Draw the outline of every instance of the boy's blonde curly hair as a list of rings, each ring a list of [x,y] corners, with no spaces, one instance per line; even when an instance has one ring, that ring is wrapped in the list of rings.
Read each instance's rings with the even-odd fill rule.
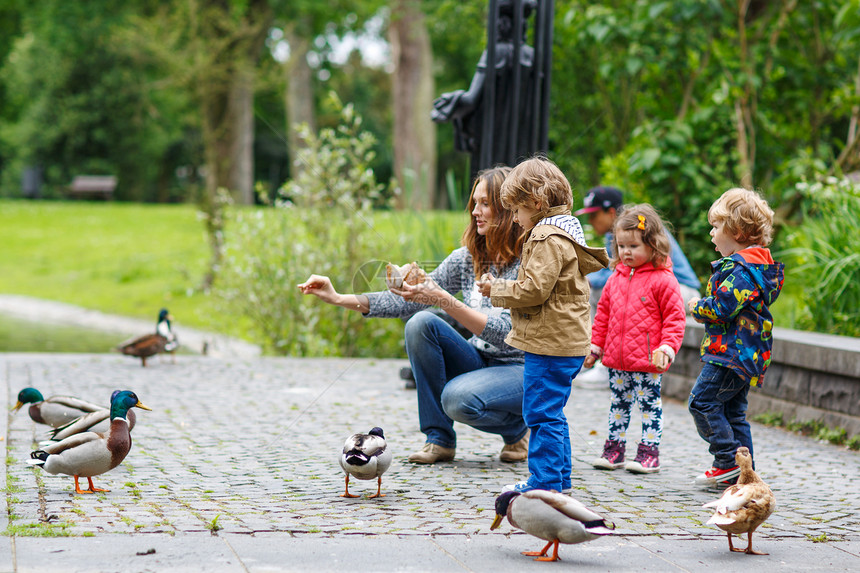
[[[501,205],[506,209],[513,210],[519,206],[535,200],[539,201],[542,209],[565,205],[571,207],[573,203],[572,191],[570,184],[558,166],[547,158],[538,156],[528,159],[517,165],[505,179],[500,190]]]
[[[755,244],[764,247],[770,245],[773,235],[773,220],[774,212],[767,203],[756,191],[740,188],[731,188],[715,201],[708,212],[708,220],[711,225],[721,221],[724,225],[725,233],[733,238],[739,243],[747,245]]]

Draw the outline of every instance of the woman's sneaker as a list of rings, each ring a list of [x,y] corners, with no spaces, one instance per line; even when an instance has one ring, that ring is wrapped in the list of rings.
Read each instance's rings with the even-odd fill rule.
[[[626,443],[619,440],[606,440],[602,456],[592,461],[592,466],[599,469],[613,470],[625,466],[625,455]]]
[[[721,469],[713,467],[702,474],[696,477],[694,482],[696,486],[713,487],[720,485],[728,485],[740,475],[740,470],[739,466],[734,466],[733,468]]]
[[[650,446],[640,443],[638,446],[637,454],[634,460],[626,463],[625,470],[635,473],[654,473],[660,470],[658,446]]]

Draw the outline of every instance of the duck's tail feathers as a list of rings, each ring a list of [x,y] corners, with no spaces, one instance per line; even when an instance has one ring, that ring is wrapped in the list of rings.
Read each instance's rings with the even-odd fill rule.
[[[607,535],[615,533],[615,525],[611,522],[601,519],[600,520],[586,521],[582,524],[589,533],[597,535]]]
[[[37,450],[30,453],[31,459],[26,460],[28,464],[36,466],[43,467],[47,459],[50,454],[41,450]]]
[[[735,523],[735,519],[718,513],[712,516],[706,523],[707,524],[724,525],[731,524]]]
[[[346,462],[351,465],[358,466],[366,465],[370,459],[367,455],[362,452],[358,450],[351,450],[345,454],[344,458]]]

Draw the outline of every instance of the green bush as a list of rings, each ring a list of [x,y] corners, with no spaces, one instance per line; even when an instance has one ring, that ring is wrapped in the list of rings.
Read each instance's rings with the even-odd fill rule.
[[[437,261],[454,247],[463,223],[460,216],[399,213],[372,209],[376,206],[385,206],[382,190],[369,166],[373,158],[373,137],[361,129],[361,119],[350,106],[340,106],[341,124],[335,129],[324,129],[316,136],[303,127],[301,134],[307,146],[297,159],[303,164],[299,175],[280,190],[274,208],[235,209],[228,227],[224,264],[215,292],[227,306],[225,315],[241,316],[247,328],[246,334],[271,354],[306,356],[348,356],[403,357],[401,320],[365,320],[359,313],[323,303],[314,297],[302,295],[296,286],[313,274],[328,275],[338,293],[367,292],[384,288],[384,264],[390,260],[401,264],[410,260]]]
[[[803,291],[797,295],[802,306],[796,318],[796,328],[855,337],[860,336],[860,237],[860,187],[846,178],[830,177],[813,183],[798,183],[798,189],[802,194],[806,203],[804,221],[788,233],[783,241],[791,247],[776,254],[786,265],[786,283],[803,284]]]

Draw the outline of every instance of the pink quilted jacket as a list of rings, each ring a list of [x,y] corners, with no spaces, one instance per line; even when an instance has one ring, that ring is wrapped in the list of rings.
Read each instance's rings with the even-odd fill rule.
[[[671,270],[671,261],[667,261],[667,266],[657,269],[649,262],[633,270],[619,262],[605,286],[599,301],[592,332],[592,344],[603,350],[602,363],[607,367],[625,371],[658,373],[658,369],[650,361],[650,354],[663,344],[672,349],[671,358],[678,352],[683,338],[685,326],[685,312],[678,282]]]

